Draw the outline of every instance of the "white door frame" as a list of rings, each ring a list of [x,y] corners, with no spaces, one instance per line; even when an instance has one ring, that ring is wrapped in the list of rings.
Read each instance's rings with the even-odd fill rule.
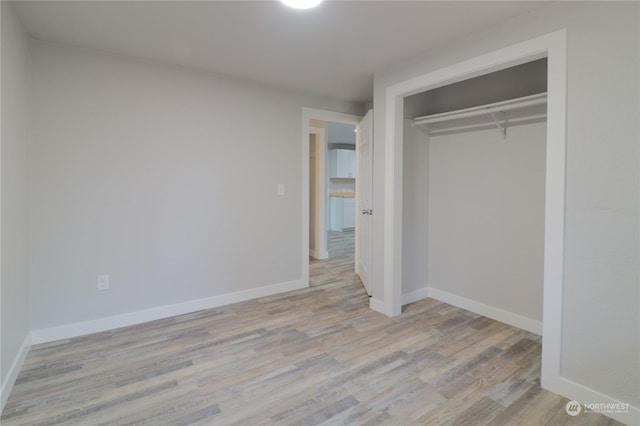
[[[302,281],[307,287],[309,284],[309,182],[309,144],[310,120],[313,119],[324,121],[358,125],[362,117],[357,115],[342,113],[319,109],[304,107],[302,109],[302,221],[302,226],[301,269]],[[318,167],[325,172],[324,182],[325,186],[324,192],[325,196],[324,222],[326,231],[326,223],[328,203],[325,201],[328,197],[326,182],[327,182],[326,172],[327,168],[326,160],[327,156],[326,153],[327,145],[325,145],[324,153],[321,157]]]
[[[546,388],[559,392],[563,385],[560,375],[561,359],[562,304],[564,273],[565,183],[567,80],[567,30],[560,30],[555,32],[516,44],[472,59],[391,85],[386,87],[384,148],[385,152],[384,219],[384,275],[383,280],[384,296],[383,303],[377,309],[390,316],[399,315],[401,311],[402,277],[402,186],[403,166],[402,162],[403,146],[403,99],[407,96],[542,58],[548,57],[548,82],[545,219],[543,309],[542,384]]]
[[[316,207],[317,211],[316,220],[316,226],[314,230],[316,244],[314,257],[318,259],[324,259],[328,258],[327,236],[327,222],[326,218],[327,210],[327,171],[326,164],[327,148],[326,129],[315,127],[309,127],[309,135],[316,135],[317,160],[316,173]]]

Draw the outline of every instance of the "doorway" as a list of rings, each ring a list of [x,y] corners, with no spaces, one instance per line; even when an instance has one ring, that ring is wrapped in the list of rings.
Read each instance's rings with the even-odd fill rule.
[[[327,259],[329,256],[327,234],[327,222],[326,218],[327,206],[327,197],[323,196],[326,192],[327,181],[326,174],[326,129],[322,126],[314,126],[309,128],[309,254],[311,258],[318,259]]]
[[[357,194],[355,190],[356,175],[355,156],[356,127],[361,120],[361,116],[307,108],[303,108],[303,177],[307,178],[303,185],[303,248],[302,271],[303,279],[312,285],[322,281],[323,277],[310,279],[310,266],[321,266],[324,271],[330,271],[324,277],[331,277],[331,270],[339,270],[343,271],[347,268],[355,272],[354,260],[357,244],[355,238],[358,231],[356,221],[355,208],[357,201]]]

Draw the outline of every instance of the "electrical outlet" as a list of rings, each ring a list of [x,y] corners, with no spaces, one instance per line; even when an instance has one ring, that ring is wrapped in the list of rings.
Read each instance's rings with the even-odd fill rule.
[[[97,278],[97,287],[98,291],[103,291],[108,290],[110,289],[109,276],[110,275],[99,275]]]
[[[277,187],[277,195],[284,195],[285,193],[285,185],[283,184],[278,184]]]

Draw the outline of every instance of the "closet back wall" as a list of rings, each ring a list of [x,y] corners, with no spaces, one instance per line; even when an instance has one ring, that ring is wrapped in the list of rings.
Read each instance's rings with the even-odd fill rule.
[[[429,178],[428,283],[429,287],[514,313],[538,321],[542,321],[542,301],[543,279],[546,123],[538,123],[508,128],[506,141],[497,129],[430,137]]]
[[[302,205],[300,184],[302,180],[301,113],[303,106],[360,114],[363,106],[284,91],[213,74],[93,51],[35,42],[32,47],[34,108],[32,116],[30,234],[31,327],[38,330],[155,308],[269,286],[301,286]],[[111,290],[97,292],[96,275],[110,274]],[[285,195],[276,195],[277,183],[285,184]]]

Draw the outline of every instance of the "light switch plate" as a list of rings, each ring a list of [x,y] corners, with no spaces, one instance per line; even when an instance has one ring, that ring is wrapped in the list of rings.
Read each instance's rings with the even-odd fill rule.
[[[97,278],[97,288],[99,291],[103,291],[111,289],[110,288],[109,275],[104,274],[106,275],[99,275]]]

